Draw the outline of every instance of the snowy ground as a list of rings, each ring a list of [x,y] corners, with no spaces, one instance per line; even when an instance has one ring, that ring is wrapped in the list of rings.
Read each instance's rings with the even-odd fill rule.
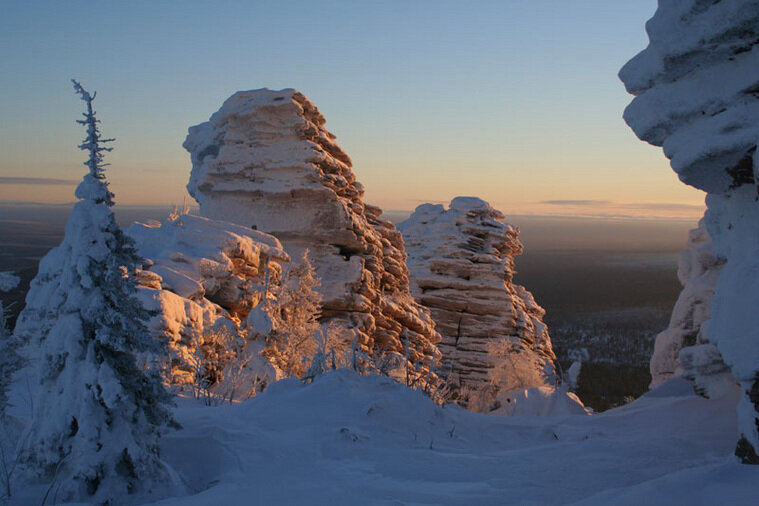
[[[714,401],[692,395],[689,383],[675,379],[628,405],[595,416],[567,415],[548,417],[497,417],[472,413],[455,406],[436,406],[421,394],[380,376],[361,376],[346,370],[324,376],[308,387],[293,379],[275,383],[266,393],[239,405],[212,408],[198,405],[192,400],[181,400],[175,414],[184,428],[163,438],[163,455],[183,482],[184,495],[158,501],[160,505],[311,504],[734,504],[754,502],[759,479],[759,467],[741,465],[731,455],[737,438],[735,412],[737,391]],[[39,504],[47,486],[26,487],[12,504]]]

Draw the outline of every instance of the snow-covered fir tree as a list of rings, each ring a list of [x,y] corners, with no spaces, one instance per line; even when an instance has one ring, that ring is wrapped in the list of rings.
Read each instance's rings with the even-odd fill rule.
[[[103,153],[112,150],[102,145],[112,139],[102,139],[92,104],[95,94],[90,94],[74,81],[75,90],[86,104],[84,119],[77,122],[85,126],[87,135],[80,148],[90,154],[85,164],[89,170],[76,190],[77,201],[67,222],[63,241],[42,259],[37,277],[33,281],[15,331],[16,336],[25,341],[24,353],[37,367],[39,389],[34,399],[34,413],[17,455],[26,469],[60,486],[57,499],[94,501],[108,505],[127,501],[127,495],[148,493],[168,475],[159,457],[158,444],[161,428],[175,424],[167,407],[170,401],[156,370],[149,367],[151,357],[160,351],[160,343],[151,338],[145,325],[149,315],[137,299],[133,271],[139,259],[132,242],[116,224],[112,210],[113,198],[104,175]]]

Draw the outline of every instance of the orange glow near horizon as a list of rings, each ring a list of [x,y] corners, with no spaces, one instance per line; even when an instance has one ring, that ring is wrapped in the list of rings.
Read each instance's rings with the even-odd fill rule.
[[[703,194],[678,182],[661,151],[638,140],[622,120],[622,112],[631,99],[616,76],[620,67],[647,44],[644,24],[657,7],[654,0],[586,5],[554,2],[549,9],[537,2],[484,2],[475,8],[457,1],[435,10],[436,23],[429,23],[429,10],[421,3],[410,2],[402,11],[385,2],[308,6],[295,12],[281,4],[225,10],[201,3],[188,10],[188,19],[153,29],[156,8],[172,19],[173,6],[113,7],[129,22],[115,27],[102,41],[80,27],[79,17],[54,3],[44,11],[20,2],[7,12],[6,33],[11,34],[6,74],[14,78],[0,82],[0,99],[4,120],[0,127],[0,201],[73,202],[74,185],[43,184],[45,179],[81,180],[83,155],[75,148],[85,134],[74,122],[82,111],[69,85],[72,76],[99,93],[95,103],[104,136],[115,138],[114,151],[106,156],[108,178],[118,204],[168,206],[192,201],[184,188],[190,173],[190,158],[181,145],[189,127],[207,120],[231,94],[240,89],[296,87],[320,108],[342,148],[351,156],[357,178],[366,186],[366,201],[388,210],[413,210],[420,202],[447,202],[456,195],[477,195],[506,213],[596,216],[630,216],[697,219],[703,212]],[[322,26],[320,59],[301,50],[313,43],[312,35],[291,22],[293,17],[307,16],[308,26]],[[89,14],[103,17],[100,26],[112,25],[107,8]],[[13,183],[20,176],[41,184]],[[197,25],[210,32],[197,38]],[[218,23],[206,23],[211,11]],[[142,44],[135,44],[134,34],[140,33]],[[44,40],[64,42],[38,46]],[[86,55],[73,48],[90,47]]]

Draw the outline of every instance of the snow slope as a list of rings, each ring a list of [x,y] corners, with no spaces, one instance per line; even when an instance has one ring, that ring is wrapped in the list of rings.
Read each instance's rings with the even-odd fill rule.
[[[759,469],[740,465],[730,456],[736,436],[734,408],[737,392],[712,401],[693,395],[689,383],[676,378],[630,405],[596,416],[518,417],[485,416],[451,405],[438,407],[419,393],[383,377],[358,375],[343,369],[305,386],[296,381],[281,381],[261,395],[243,404],[213,409],[187,406],[175,411],[185,429],[163,439],[163,455],[196,494],[168,499],[157,504],[560,504],[578,502],[582,504],[663,504],[677,502],[692,504],[736,503],[754,495]]]
[[[240,404],[211,408],[183,398],[173,412],[184,429],[167,434],[161,441],[162,456],[172,469],[178,485],[158,505],[331,504],[749,504],[755,496],[759,467],[742,465],[731,455],[735,442],[737,389],[710,401],[694,394],[690,382],[676,377],[630,404],[593,416],[558,415],[547,417],[525,416],[502,417],[469,412],[455,405],[437,406],[423,395],[383,376],[360,376],[349,370],[339,370],[305,386],[297,380],[282,380],[258,396]],[[39,504],[48,484],[15,484],[14,504]],[[15,416],[23,415],[25,385],[21,379],[14,390]]]

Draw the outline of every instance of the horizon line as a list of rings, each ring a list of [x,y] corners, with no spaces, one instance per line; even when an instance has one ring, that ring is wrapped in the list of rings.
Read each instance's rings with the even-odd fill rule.
[[[520,212],[510,213],[504,212],[506,222],[511,217],[542,218],[551,219],[595,220],[602,221],[659,221],[686,222],[697,223],[700,217],[667,216],[659,215],[644,215],[617,213],[580,213],[568,214],[537,212]],[[12,206],[25,207],[71,207],[78,201],[58,202],[45,202],[18,200],[6,200],[0,199],[0,206],[8,207]],[[121,204],[117,202],[114,207],[124,209],[130,208],[153,209],[169,209],[174,206],[178,208],[184,207],[185,204],[173,204],[169,203],[163,204]],[[414,210],[408,209],[383,209],[383,214],[413,214]],[[192,210],[198,210],[200,206],[196,203],[186,205]]]

